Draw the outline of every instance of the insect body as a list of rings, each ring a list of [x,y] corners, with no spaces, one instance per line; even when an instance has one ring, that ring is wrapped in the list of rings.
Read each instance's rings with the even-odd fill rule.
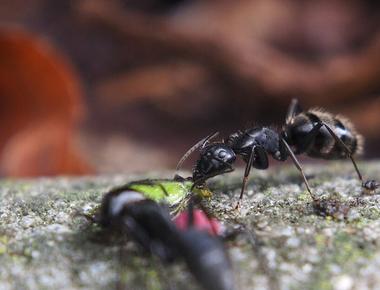
[[[363,138],[355,129],[351,122],[347,119],[341,116],[336,116],[317,109],[313,109],[306,112],[301,112],[295,113],[287,118],[283,131],[283,135],[290,145],[294,146],[296,154],[306,153],[309,157],[328,159],[343,159],[347,158],[349,154],[354,155],[360,155],[363,150]]]
[[[201,184],[211,177],[233,171],[233,165],[237,156],[241,156],[246,164],[239,202],[242,198],[251,168],[262,169],[268,168],[268,155],[279,161],[284,161],[290,157],[302,176],[307,189],[314,201],[318,199],[311,190],[302,168],[295,155],[304,153],[311,157],[327,159],[337,159],[350,158],[354,166],[363,187],[370,190],[376,189],[379,185],[376,181],[364,181],[353,157],[362,150],[363,139],[356,131],[351,123],[346,118],[315,109],[303,112],[294,98],[289,108],[285,124],[280,132],[266,127],[256,127],[234,133],[224,140],[212,143],[210,141],[217,136],[217,132],[208,136],[193,146],[181,159],[177,167],[178,169],[183,162],[191,153],[200,147],[200,156],[193,170],[193,177],[194,185]]]
[[[173,214],[187,207],[187,203],[192,196],[192,192],[202,197],[209,197],[212,193],[205,187],[200,188],[196,187],[192,188],[194,183],[190,180],[183,179],[178,176],[176,180],[170,179],[150,179],[134,181],[111,190],[108,194],[108,196],[116,196],[125,191],[133,191],[142,194],[144,198],[152,200],[159,203],[164,203],[170,207]]]
[[[193,178],[194,186],[204,183],[208,179],[214,176],[233,171],[233,164],[236,160],[236,156],[241,156],[246,164],[239,202],[243,195],[251,168],[262,169],[267,169],[269,165],[268,154],[277,160],[284,161],[290,156],[293,161],[302,174],[308,190],[313,197],[309,186],[301,167],[286,140],[278,133],[272,129],[265,127],[257,127],[243,131],[239,131],[230,135],[229,137],[221,142],[210,143],[210,140],[215,137],[217,133],[211,135],[200,141],[188,151],[180,161],[177,167],[178,169],[186,157],[197,148],[201,147],[200,156],[193,170]]]
[[[190,227],[189,229],[181,233],[180,237],[179,250],[190,270],[200,283],[204,289],[219,290],[230,290],[234,289],[234,280],[232,268],[230,261],[225,251],[223,243],[217,238],[204,231],[200,231],[193,227]]]
[[[159,256],[162,260],[167,261],[173,260],[176,254],[174,245],[177,237],[175,227],[171,221],[170,215],[160,206],[152,200],[146,198],[139,192],[128,190],[113,191],[105,195],[100,209],[100,213],[97,219],[98,223],[104,227],[129,235],[147,252]]]
[[[364,139],[356,130],[351,122],[343,116],[339,115],[334,115],[320,109],[313,109],[303,112],[299,106],[297,100],[293,99],[288,111],[285,124],[281,133],[285,141],[294,148],[295,155],[304,153],[310,157],[326,159],[330,160],[335,159],[345,159],[349,158],[352,162],[362,186],[365,190],[374,191],[379,187],[379,183],[373,180],[364,181],[361,173],[354,159],[355,156],[362,154]]]
[[[130,185],[109,191],[104,197],[99,211],[99,215],[94,220],[104,227],[129,236],[146,252],[158,256],[163,262],[172,262],[178,260],[184,260],[190,271],[199,282],[205,289],[218,290],[234,290],[232,268],[229,259],[220,240],[206,231],[198,228],[196,223],[190,223],[186,226],[179,229],[172,220],[167,208],[148,198],[142,193],[133,189],[134,185]],[[166,191],[166,186],[162,184],[161,190]],[[193,209],[189,206],[189,211],[193,216]],[[170,196],[167,191],[164,196]],[[138,184],[141,185],[139,180]]]

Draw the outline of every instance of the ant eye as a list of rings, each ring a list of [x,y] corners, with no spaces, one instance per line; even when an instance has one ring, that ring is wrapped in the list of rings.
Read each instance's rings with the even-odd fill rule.
[[[220,151],[218,155],[220,158],[223,158],[227,155],[225,151]]]

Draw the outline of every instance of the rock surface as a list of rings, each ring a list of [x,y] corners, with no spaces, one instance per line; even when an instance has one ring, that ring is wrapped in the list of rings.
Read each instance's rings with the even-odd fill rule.
[[[264,171],[253,170],[248,189],[240,211],[234,210],[240,190],[241,171],[214,179],[210,184],[215,194],[210,200],[204,200],[203,205],[229,228],[240,226],[240,233],[226,243],[235,269],[237,289],[380,289],[380,195],[364,195],[350,163],[329,162],[320,166],[305,166],[313,191],[324,200],[316,209],[297,172],[293,167],[279,167]],[[84,218],[76,216],[77,212],[93,213],[100,201],[103,193],[115,186],[147,176],[99,176],[99,177],[22,180],[0,180],[0,289],[199,289],[184,265],[180,263],[173,266],[162,265],[158,260],[144,256],[134,244],[106,235]],[[363,161],[360,165],[366,177],[380,180],[380,163]],[[173,175],[169,173],[160,177]]]

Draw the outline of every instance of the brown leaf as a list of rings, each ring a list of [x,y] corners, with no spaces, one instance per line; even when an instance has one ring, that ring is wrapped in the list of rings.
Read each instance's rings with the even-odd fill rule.
[[[51,46],[47,42],[20,30],[8,30],[2,29],[0,33],[0,119],[2,129],[0,131],[0,166],[3,175],[22,176],[66,174],[80,174],[89,172],[89,168],[80,157],[72,143],[75,127],[84,114],[84,106],[82,100],[82,93],[78,79],[68,61]]]

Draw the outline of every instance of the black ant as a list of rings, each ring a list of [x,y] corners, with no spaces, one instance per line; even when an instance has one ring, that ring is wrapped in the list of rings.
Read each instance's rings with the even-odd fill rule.
[[[104,197],[98,215],[93,218],[86,216],[103,227],[129,236],[143,248],[147,253],[155,255],[165,262],[172,262],[178,260],[183,259],[194,276],[205,289],[218,290],[234,290],[234,283],[232,267],[222,242],[217,237],[213,236],[206,231],[198,229],[197,224],[193,222],[193,202],[190,202],[188,214],[189,216],[189,221],[185,229],[179,229],[172,220],[170,215],[168,209],[152,200],[145,197],[142,193],[125,187],[121,187],[110,191]],[[160,188],[165,191],[164,187]]]
[[[377,181],[370,180],[364,182],[353,156],[362,152],[363,138],[355,129],[349,120],[341,116],[336,116],[319,109],[311,109],[305,112],[300,109],[297,99],[293,99],[288,110],[285,124],[279,133],[269,127],[256,127],[234,133],[227,138],[219,142],[209,142],[218,135],[218,132],[210,135],[200,141],[188,150],[178,163],[177,170],[194,150],[200,149],[200,156],[195,165],[192,178],[194,183],[193,187],[204,184],[207,179],[215,176],[233,171],[232,165],[235,161],[237,156],[241,156],[246,164],[239,201],[236,207],[238,207],[243,196],[251,168],[262,169],[268,169],[268,155],[279,161],[285,161],[289,156],[296,167],[300,171],[307,189],[314,201],[319,201],[311,190],[303,170],[295,155],[302,153],[314,158],[331,159],[341,159],[350,158],[353,164],[363,188],[370,191],[375,191],[380,185]]]

